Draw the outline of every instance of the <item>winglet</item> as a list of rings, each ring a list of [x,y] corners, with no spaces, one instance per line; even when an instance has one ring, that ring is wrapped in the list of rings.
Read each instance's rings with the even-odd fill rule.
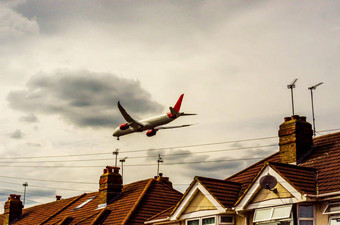
[[[178,113],[180,110],[181,105],[183,98],[184,94],[182,94],[177,101],[174,107],[174,108]]]

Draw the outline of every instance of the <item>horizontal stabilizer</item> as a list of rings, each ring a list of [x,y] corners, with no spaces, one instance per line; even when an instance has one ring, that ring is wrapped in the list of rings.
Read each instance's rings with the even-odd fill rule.
[[[180,116],[191,116],[196,115],[198,114],[192,113],[180,113]]]

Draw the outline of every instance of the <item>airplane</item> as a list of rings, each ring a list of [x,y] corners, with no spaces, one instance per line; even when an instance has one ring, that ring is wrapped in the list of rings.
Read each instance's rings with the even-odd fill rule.
[[[151,137],[156,135],[157,131],[163,129],[167,129],[180,128],[190,126],[194,124],[188,124],[176,126],[168,126],[166,127],[160,126],[169,123],[181,116],[185,116],[196,115],[196,114],[180,112],[179,113],[184,94],[182,94],[177,101],[174,107],[169,107],[170,112],[144,120],[138,121],[132,118],[126,111],[122,106],[118,100],[118,108],[126,121],[126,123],[124,123],[119,126],[114,130],[113,135],[118,141],[120,136],[127,135],[136,132],[141,132],[146,131],[146,136]]]

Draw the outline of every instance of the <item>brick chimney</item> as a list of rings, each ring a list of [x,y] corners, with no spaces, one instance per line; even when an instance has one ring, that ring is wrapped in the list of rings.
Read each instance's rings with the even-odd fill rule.
[[[3,225],[7,225],[9,224],[20,217],[22,213],[22,211],[23,205],[21,200],[20,199],[21,195],[10,194],[10,196],[6,202],[4,208],[4,214]]]
[[[173,187],[172,183],[169,179],[169,177],[163,177],[163,173],[159,173],[159,176],[155,176],[154,178],[158,181],[171,187]]]
[[[285,117],[284,122],[280,125],[278,133],[279,135],[280,157],[280,163],[292,163],[296,164],[300,163],[303,159],[312,149],[313,141],[312,137],[313,133],[312,127],[310,123],[306,122],[306,117],[295,115],[291,117]]]
[[[122,190],[122,178],[120,174],[119,173],[119,167],[115,167],[107,166],[100,178],[99,183],[99,205],[107,204],[119,194]]]

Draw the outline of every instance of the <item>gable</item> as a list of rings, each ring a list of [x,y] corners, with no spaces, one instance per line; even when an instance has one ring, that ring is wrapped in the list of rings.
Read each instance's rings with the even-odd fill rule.
[[[275,186],[277,193],[273,192],[273,191],[262,188],[257,192],[250,203],[255,203],[273,199],[288,198],[294,197],[293,196],[293,195],[279,183]]]
[[[184,210],[183,214],[199,211],[206,210],[215,210],[216,208],[209,200],[209,199],[205,197],[205,196],[201,191],[197,191],[197,192],[192,199],[188,204],[185,210]]]
[[[301,201],[305,201],[306,197],[287,180],[283,176],[273,169],[268,162],[266,165],[255,178],[252,183],[248,188],[243,195],[236,204],[236,211],[240,211],[244,210],[278,205],[295,203]],[[261,178],[269,174],[275,177],[278,183],[272,190],[265,190],[260,186],[260,182]]]

